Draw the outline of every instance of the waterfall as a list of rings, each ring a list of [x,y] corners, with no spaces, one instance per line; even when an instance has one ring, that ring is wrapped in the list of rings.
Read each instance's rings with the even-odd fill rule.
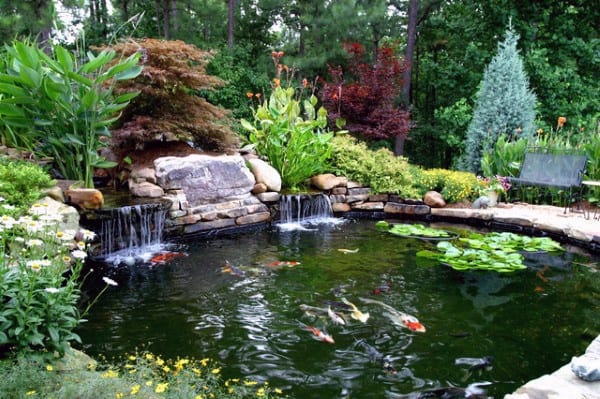
[[[161,244],[166,212],[155,204],[148,204],[146,205],[136,205],[113,208],[111,217],[103,219],[101,224],[100,235],[102,245],[100,251],[100,256],[105,256],[115,252],[122,252],[124,255],[129,256],[137,254],[151,246],[157,246]]]
[[[326,224],[333,224],[340,223],[343,219],[335,219],[330,200],[327,195],[321,193],[314,195],[307,194],[285,195],[281,195],[279,204],[280,216],[279,228],[285,230],[305,230],[305,225]]]

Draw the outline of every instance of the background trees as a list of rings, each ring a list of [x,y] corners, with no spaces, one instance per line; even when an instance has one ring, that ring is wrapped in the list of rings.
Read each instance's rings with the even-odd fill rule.
[[[46,36],[55,21],[60,22],[54,5],[59,3],[82,14],[87,43],[105,43],[117,30],[119,38],[125,36],[180,39],[203,49],[214,49],[220,52],[209,70],[230,82],[223,95],[211,94],[211,101],[242,110],[243,105],[232,97],[245,98],[245,92],[266,90],[270,50],[283,50],[286,54],[285,64],[296,67],[298,78],[327,77],[327,65],[347,65],[348,59],[343,49],[344,43],[360,42],[373,63],[383,44],[392,47],[401,55],[406,51],[409,10],[416,11],[416,38],[411,66],[409,109],[414,123],[404,147],[404,153],[414,162],[430,167],[452,167],[463,147],[479,84],[511,17],[520,40],[518,44],[532,91],[537,95],[538,126],[548,132],[560,115],[568,118],[564,131],[575,135],[590,134],[596,129],[600,105],[599,15],[594,3],[586,0],[543,0],[532,2],[513,0],[345,0],[322,2],[303,0],[161,0],[153,1],[131,0],[42,0],[19,2],[0,0],[0,32],[6,42],[18,35]],[[123,23],[141,12],[143,16],[134,26]],[[68,20],[61,14],[62,24],[72,24],[78,20]],[[233,34],[228,33],[228,19]],[[391,138],[387,145],[394,146]]]

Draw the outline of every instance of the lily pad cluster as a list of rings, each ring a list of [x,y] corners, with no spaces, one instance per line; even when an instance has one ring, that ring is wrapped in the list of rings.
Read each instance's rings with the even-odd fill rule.
[[[425,250],[417,252],[417,256],[438,260],[456,270],[491,270],[499,272],[512,272],[526,268],[523,255],[519,251],[546,251],[551,252],[564,250],[557,242],[547,237],[531,237],[510,233],[490,233],[485,235],[474,233],[458,240],[461,245],[455,245],[447,241],[439,242],[436,246],[437,251]]]
[[[421,224],[391,224],[385,221],[378,221],[375,226],[381,230],[386,231],[394,235],[406,237],[435,238],[451,238],[454,236],[447,231],[439,229],[428,227]]]

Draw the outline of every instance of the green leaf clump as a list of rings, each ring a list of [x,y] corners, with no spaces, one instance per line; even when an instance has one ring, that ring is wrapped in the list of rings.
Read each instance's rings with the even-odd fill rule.
[[[417,252],[417,256],[436,260],[451,267],[456,270],[489,270],[503,273],[526,269],[526,265],[523,263],[524,257],[519,251],[547,251],[551,252],[563,250],[560,244],[547,237],[530,237],[507,232],[501,233],[494,232],[484,235],[475,233],[459,240],[462,246],[456,245],[447,241],[439,242],[436,246],[437,251],[424,250]]]
[[[452,236],[450,233],[444,230],[428,227],[418,223],[412,224],[390,224],[384,221],[380,221],[376,223],[376,227],[381,230],[386,231],[391,234],[404,237],[415,237],[438,238],[451,238]]]
[[[419,192],[413,184],[420,172],[418,168],[409,164],[408,159],[404,157],[396,157],[390,150],[383,148],[374,151],[369,149],[364,142],[360,142],[350,135],[338,135],[332,139],[333,148],[331,156],[332,172],[336,174],[346,176],[351,179],[370,187],[373,193],[385,193],[398,194],[405,198],[420,198]]]
[[[42,190],[53,186],[55,182],[46,171],[34,163],[6,158],[0,158],[0,197],[2,197],[3,201],[17,208],[25,208],[40,198],[42,194]]]

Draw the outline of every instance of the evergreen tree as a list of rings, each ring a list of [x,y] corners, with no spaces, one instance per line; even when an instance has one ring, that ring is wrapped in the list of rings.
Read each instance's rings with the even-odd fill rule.
[[[517,49],[518,36],[509,24],[504,41],[498,44],[497,53],[485,70],[483,79],[478,92],[473,118],[468,127],[465,150],[459,162],[459,168],[476,173],[480,171],[480,162],[485,151],[492,149],[500,135],[504,133],[511,139],[531,136],[534,130],[536,97],[529,87],[529,82],[524,70],[523,63]]]

